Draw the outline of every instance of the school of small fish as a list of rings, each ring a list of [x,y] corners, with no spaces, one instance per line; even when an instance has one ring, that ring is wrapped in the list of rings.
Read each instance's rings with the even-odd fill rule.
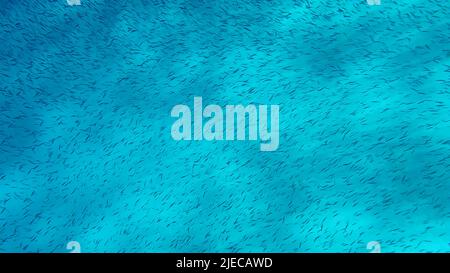
[[[366,0],[349,1],[301,0],[80,0],[25,1],[1,0],[0,5],[0,252],[69,252],[65,245],[72,241],[85,252],[367,252],[367,242],[379,242],[383,252],[450,252],[450,0],[382,1],[380,5],[368,5]],[[257,143],[246,141],[174,141],[169,133],[173,120],[169,112],[175,104],[192,105],[193,96],[201,96],[205,104],[280,105],[280,145],[276,152],[260,152]]]

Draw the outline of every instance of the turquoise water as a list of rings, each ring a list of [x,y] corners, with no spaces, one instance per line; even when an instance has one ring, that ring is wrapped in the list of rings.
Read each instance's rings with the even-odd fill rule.
[[[70,6],[64,1],[24,1],[0,0],[0,252],[68,252],[65,245],[70,241],[80,242],[82,252],[367,252],[366,246],[369,241],[379,241],[382,252],[450,252],[450,0],[398,1],[382,0],[381,6],[370,6],[364,1],[264,1],[260,0],[196,1],[81,0],[81,6]],[[202,96],[205,104],[280,104],[280,146],[276,152],[260,152],[258,143],[245,141],[174,141],[171,137],[171,108],[177,104],[192,105],[194,96]]]

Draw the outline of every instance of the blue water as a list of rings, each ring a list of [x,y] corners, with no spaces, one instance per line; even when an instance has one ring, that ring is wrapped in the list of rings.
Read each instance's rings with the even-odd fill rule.
[[[70,241],[79,241],[82,252],[366,252],[369,241],[379,241],[382,252],[450,252],[450,0],[382,1],[381,6],[369,6],[366,1],[220,0],[152,0],[81,0],[81,6],[69,6],[65,0],[41,1],[0,0],[0,252],[69,252],[65,245]],[[246,141],[174,141],[169,131],[173,123],[169,110],[176,104],[192,105],[194,96],[202,96],[204,104],[280,104],[280,146],[276,152],[260,152],[258,143]]]

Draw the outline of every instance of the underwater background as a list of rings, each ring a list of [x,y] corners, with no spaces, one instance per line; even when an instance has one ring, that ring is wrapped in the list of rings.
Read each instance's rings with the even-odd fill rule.
[[[369,252],[366,246],[369,241],[379,241],[382,252],[450,252],[450,0],[383,1],[377,6],[368,5],[367,0],[272,0],[107,0],[81,0],[81,5],[69,5],[65,0],[41,1],[0,0],[0,252],[70,252],[65,247],[70,240],[79,242],[82,252]],[[203,96],[203,104],[280,104],[280,146],[276,152],[261,152],[257,141],[173,141],[170,132],[173,121],[169,111],[178,103],[192,106],[194,96]]]

